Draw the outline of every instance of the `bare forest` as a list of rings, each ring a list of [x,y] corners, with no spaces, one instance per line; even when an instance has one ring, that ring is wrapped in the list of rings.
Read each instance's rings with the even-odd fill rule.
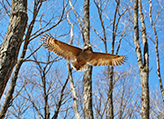
[[[164,0],[72,0],[1,0],[0,3],[0,119],[95,119],[164,119],[164,40]],[[66,60],[41,46],[41,38],[44,33],[50,34],[58,40],[77,47],[82,48],[87,44],[91,44],[93,51],[98,52],[120,55],[126,55],[127,58],[126,63],[121,66],[102,66],[96,67],[86,64],[86,71],[77,71],[71,67],[71,61]]]

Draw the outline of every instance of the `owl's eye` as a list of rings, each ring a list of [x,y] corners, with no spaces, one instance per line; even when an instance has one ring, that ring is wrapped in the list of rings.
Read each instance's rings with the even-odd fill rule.
[[[89,49],[84,49],[84,51],[88,50]]]

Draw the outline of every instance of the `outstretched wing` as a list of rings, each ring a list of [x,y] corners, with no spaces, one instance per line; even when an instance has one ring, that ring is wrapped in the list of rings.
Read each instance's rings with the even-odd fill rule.
[[[116,66],[124,64],[126,61],[126,56],[122,55],[115,55],[104,53],[100,53],[94,52],[91,57],[89,61],[88,62],[90,65],[95,66],[103,66],[108,65],[115,66],[116,64]]]
[[[40,38],[44,39],[40,41],[42,41],[42,45],[50,51],[51,51],[67,60],[75,60],[77,55],[82,51],[81,49],[67,44],[63,42],[57,40],[50,35],[44,34],[46,35],[41,35],[44,36]]]

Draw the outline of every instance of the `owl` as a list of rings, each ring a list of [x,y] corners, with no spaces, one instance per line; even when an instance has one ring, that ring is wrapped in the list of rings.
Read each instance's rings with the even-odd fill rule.
[[[90,44],[86,45],[83,49],[77,48],[79,47],[72,46],[58,40],[57,40],[53,37],[51,35],[45,34],[46,35],[41,35],[44,37],[41,37],[42,45],[43,47],[47,48],[47,50],[51,51],[58,55],[67,60],[72,60],[71,64],[75,70],[80,71],[78,70],[83,70],[87,62],[89,65],[96,66],[103,66],[108,65],[113,66],[117,65],[115,66],[121,65],[125,63],[127,58],[123,55],[115,55],[107,53],[105,53],[93,52],[92,48]]]

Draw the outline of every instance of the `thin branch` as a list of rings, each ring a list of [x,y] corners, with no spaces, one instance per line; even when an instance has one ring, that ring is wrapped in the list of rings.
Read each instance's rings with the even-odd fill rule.
[[[52,118],[53,119],[57,119],[59,112],[62,102],[64,94],[64,91],[68,82],[69,78],[69,76],[68,76],[62,88],[59,100],[57,107],[57,109],[56,109],[54,114]]]
[[[43,29],[43,28],[40,29],[33,34],[31,36],[30,41],[34,39],[44,33],[48,31],[49,31],[54,28],[62,22],[60,21],[64,21],[62,20],[66,18],[63,18],[64,16],[65,9],[67,5],[68,4],[64,5],[64,1],[66,0],[63,0],[63,9],[62,14],[59,20],[56,24],[49,28],[43,31],[36,35],[35,34],[39,32],[39,31]],[[48,22],[46,26],[45,24],[45,28],[48,24]]]
[[[151,0],[147,0],[149,1],[149,12],[150,22],[154,32],[156,40],[155,46],[156,54],[157,68],[157,73],[159,81],[159,84],[162,96],[163,104],[164,106],[164,91],[162,81],[160,69],[160,62],[159,58],[158,45],[158,40],[159,42],[158,37],[156,30],[154,22],[153,24],[152,13],[152,1]]]
[[[71,0],[69,0],[69,4],[73,11],[79,23],[81,30],[82,31],[83,30],[83,26],[82,23],[79,18],[78,15],[75,10],[71,2]]]

